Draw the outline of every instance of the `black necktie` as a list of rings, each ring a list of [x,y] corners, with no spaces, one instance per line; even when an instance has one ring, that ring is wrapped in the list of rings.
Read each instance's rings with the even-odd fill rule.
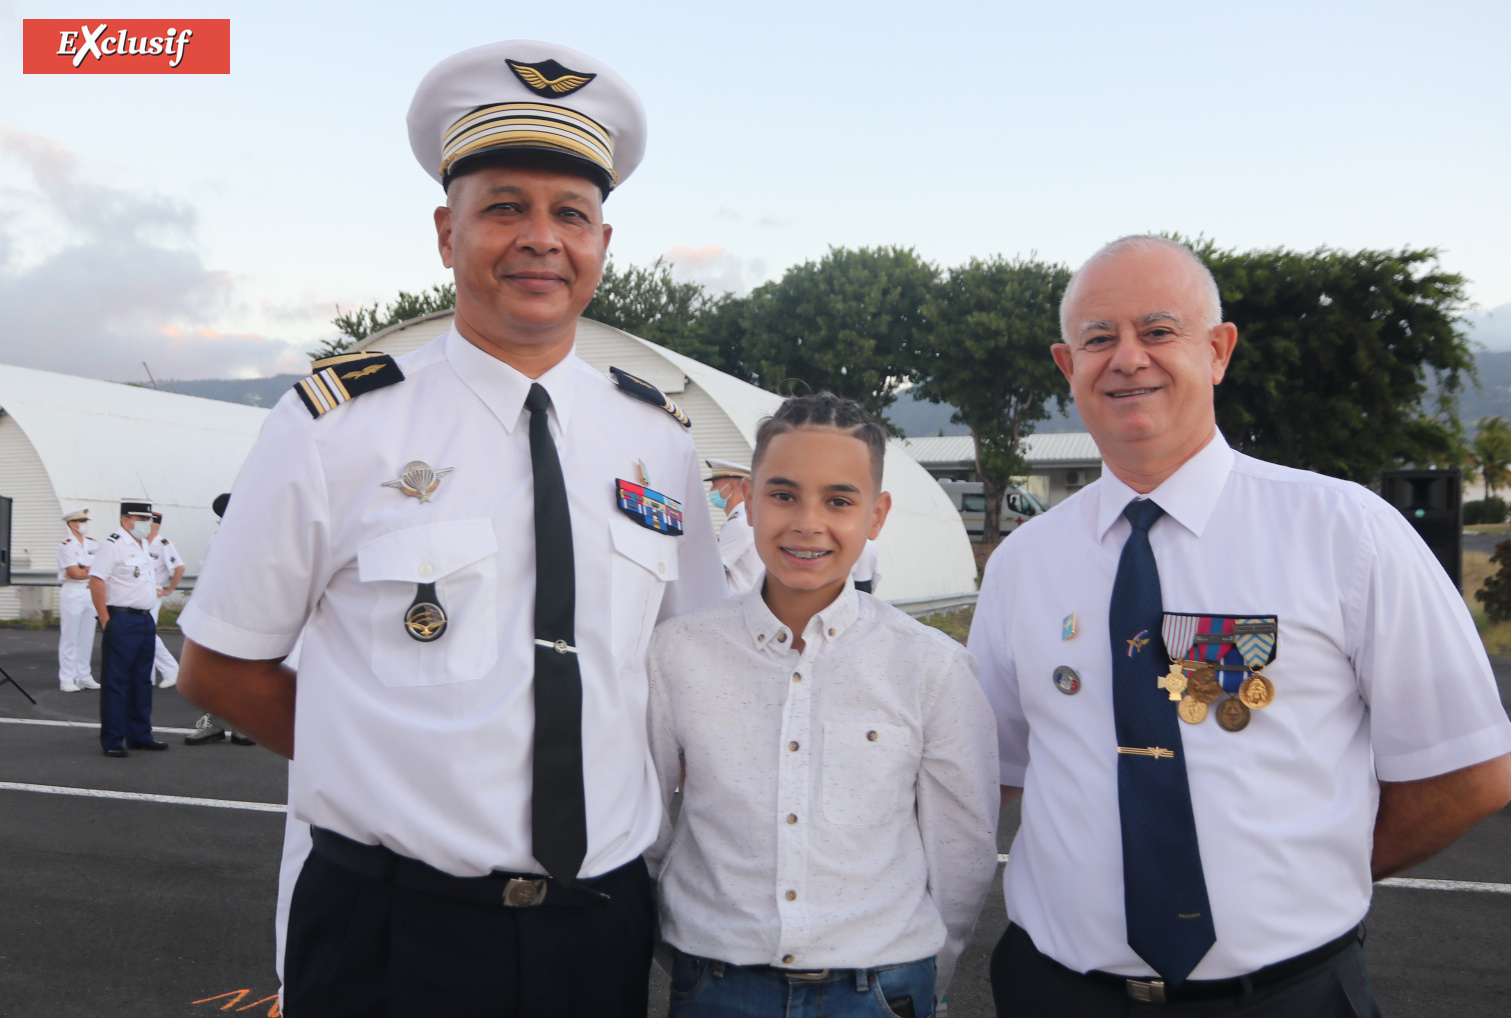
[[[1156,682],[1164,670],[1162,593],[1157,567],[1149,539],[1149,529],[1165,511],[1151,500],[1133,500],[1123,510],[1133,527],[1122,551],[1112,593],[1109,618],[1113,660],[1114,719],[1120,750],[1137,749],[1117,755],[1127,937],[1129,945],[1170,985],[1179,986],[1213,945],[1215,936],[1198,843],[1177,711]]]
[[[575,580],[571,525],[563,474],[548,424],[549,395],[541,385],[533,382],[524,403],[530,412],[530,442],[534,483],[536,566],[534,703],[536,714],[532,790],[533,855],[550,876],[569,887],[576,879],[587,848],[581,737],[582,685],[574,634]]]

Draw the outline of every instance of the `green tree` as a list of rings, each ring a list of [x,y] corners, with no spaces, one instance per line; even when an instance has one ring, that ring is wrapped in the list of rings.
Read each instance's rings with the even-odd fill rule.
[[[711,294],[700,283],[676,280],[668,263],[659,258],[648,267],[630,266],[622,270],[611,260],[606,264],[603,277],[592,300],[584,313],[585,317],[710,363],[710,350],[699,327],[700,321],[730,300],[729,296]]]
[[[1511,426],[1500,416],[1483,417],[1476,423],[1476,435],[1470,447],[1472,462],[1481,475],[1484,486],[1484,498],[1489,499],[1498,488],[1511,484]]]
[[[323,341],[317,350],[307,352],[313,360],[342,353],[369,336],[393,325],[423,315],[453,308],[455,304],[455,286],[451,283],[436,285],[416,293],[401,290],[397,297],[380,310],[379,302],[339,315],[330,322],[341,332],[338,337]]]
[[[1463,277],[1441,270],[1436,250],[1362,251],[1228,251],[1200,241],[1195,248],[1213,271],[1223,296],[1225,318],[1238,326],[1240,338],[1233,361],[1216,397],[1218,421],[1230,443],[1260,458],[1368,483],[1385,467],[1453,463],[1457,457],[1457,394],[1474,374],[1473,355],[1460,317],[1467,304]]]
[[[772,391],[786,391],[795,381],[814,391],[828,390],[861,403],[873,415],[880,418],[899,385],[916,377],[927,328],[922,309],[939,277],[936,268],[905,247],[853,249],[832,248],[823,259],[791,267],[781,279],[756,288],[741,308],[737,323],[741,335],[742,371]]]
[[[929,348],[922,363],[921,395],[934,402],[951,404],[957,409],[951,421],[969,426],[975,445],[976,465],[986,499],[982,540],[997,544],[1002,502],[1011,478],[1026,472],[1022,444],[1038,422],[1049,418],[1051,399],[1063,410],[1070,388],[1049,354],[1051,345],[1059,339],[1058,307],[1071,274],[1067,268],[1030,259],[974,259],[948,272],[924,308],[931,327]]]

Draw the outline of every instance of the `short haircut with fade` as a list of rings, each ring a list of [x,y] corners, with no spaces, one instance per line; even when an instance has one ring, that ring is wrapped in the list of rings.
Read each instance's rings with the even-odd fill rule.
[[[862,441],[867,446],[870,457],[875,491],[881,491],[887,437],[883,428],[874,421],[858,403],[825,391],[816,394],[792,397],[785,400],[773,414],[763,419],[758,426],[751,467],[752,475],[756,472],[770,442],[776,436],[800,429],[813,428],[827,428],[842,431]]]

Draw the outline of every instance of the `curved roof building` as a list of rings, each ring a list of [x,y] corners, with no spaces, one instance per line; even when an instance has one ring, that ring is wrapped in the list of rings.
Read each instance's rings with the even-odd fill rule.
[[[56,548],[67,532],[59,517],[66,510],[82,506],[90,509],[92,537],[100,541],[118,526],[120,500],[146,497],[164,516],[163,531],[182,552],[192,575],[217,522],[209,506],[216,495],[229,489],[267,414],[266,409],[57,373],[0,365],[0,494],[13,498],[11,550],[14,582],[26,580],[28,568],[56,576]],[[17,586],[0,589],[0,617],[15,618],[21,608]],[[38,608],[56,606],[56,592],[48,589]]]
[[[884,469],[884,487],[893,494],[893,509],[877,545],[882,581],[877,593],[885,599],[912,609],[973,599],[976,589],[975,559],[961,519],[942,489],[897,440],[889,442]],[[624,332],[584,318],[578,321],[575,350],[582,359],[605,374],[612,365],[645,379],[673,398],[692,420],[692,434],[700,456],[749,463],[758,422],[781,402],[781,397],[692,359]],[[380,351],[396,356],[410,352],[451,330],[452,312],[442,311],[403,322],[370,336],[354,349]],[[723,517],[715,511],[716,526]]]

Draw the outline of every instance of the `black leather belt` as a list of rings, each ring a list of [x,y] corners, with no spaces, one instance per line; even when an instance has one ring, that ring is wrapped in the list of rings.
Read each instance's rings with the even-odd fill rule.
[[[112,613],[116,612],[134,615],[151,615],[150,609],[145,609],[130,607],[125,607],[106,605],[107,612]]]
[[[1297,976],[1337,956],[1354,944],[1364,942],[1364,929],[1362,924],[1337,938],[1313,950],[1262,968],[1242,977],[1218,980],[1189,980],[1177,987],[1168,987],[1159,979],[1140,980],[1096,970],[1085,973],[1088,978],[1123,989],[1135,1001],[1158,1004],[1234,997]]]
[[[515,874],[496,871],[486,876],[469,878],[453,876],[419,861],[402,856],[381,845],[367,845],[315,826],[312,830],[313,850],[327,860],[368,878],[412,890],[460,900],[513,908],[525,908],[545,906],[584,907],[605,907],[610,900],[608,895],[593,889],[593,885],[611,875],[587,880],[578,879],[570,889],[543,874]]]

